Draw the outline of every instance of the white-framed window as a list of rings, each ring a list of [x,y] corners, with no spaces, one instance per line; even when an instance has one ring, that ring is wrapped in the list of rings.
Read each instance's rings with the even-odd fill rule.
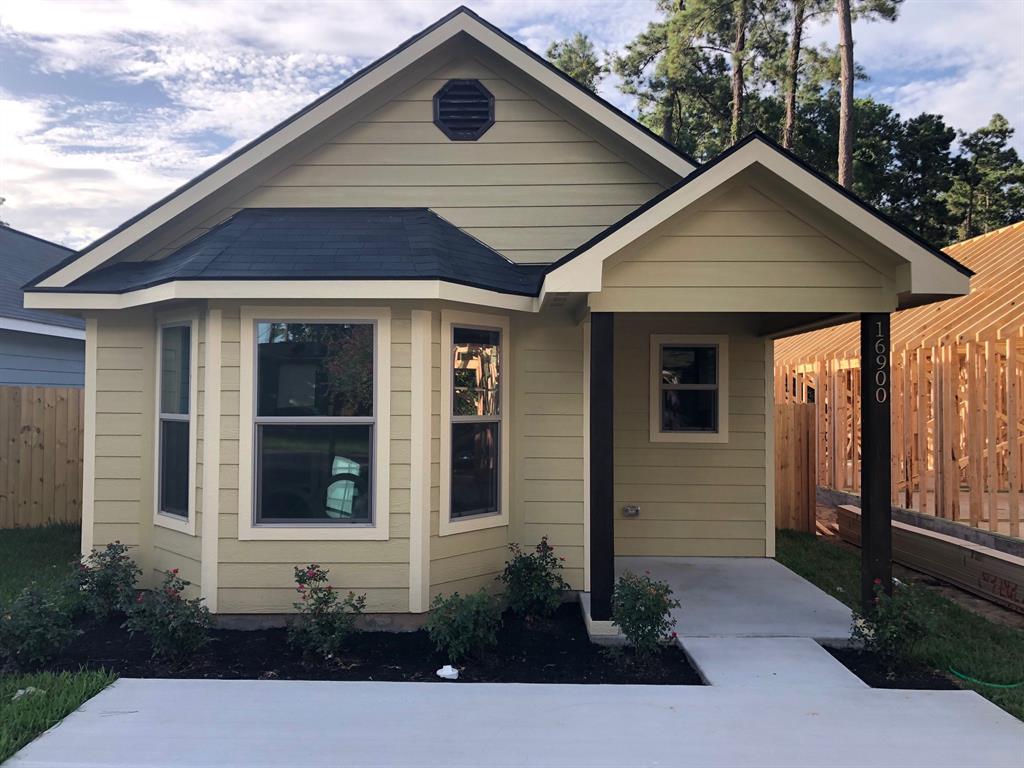
[[[509,322],[507,317],[460,312],[444,311],[441,316],[441,460],[440,536],[509,524]]]
[[[239,503],[239,539],[387,539],[389,531],[390,435],[390,311],[383,308],[275,308],[243,307],[241,315],[241,413]]]
[[[196,419],[198,351],[198,316],[193,312],[160,314],[157,319],[155,454],[154,479],[154,520],[156,524],[193,535],[195,531],[195,507],[197,430]]]
[[[650,406],[650,441],[655,442],[728,442],[728,336],[651,335]]]

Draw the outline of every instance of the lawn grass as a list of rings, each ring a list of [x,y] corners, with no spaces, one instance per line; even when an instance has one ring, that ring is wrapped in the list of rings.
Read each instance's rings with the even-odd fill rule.
[[[0,604],[7,603],[31,582],[35,581],[45,589],[56,589],[66,583],[72,571],[71,564],[78,557],[80,550],[80,530],[78,526],[56,525],[47,527],[0,530]]]
[[[0,674],[0,763],[44,731],[58,722],[112,682],[117,675],[103,671],[82,671],[75,673],[20,673]],[[0,605],[7,603],[33,580],[46,590],[59,590],[68,583],[80,546],[79,527],[62,525],[29,529],[0,530]],[[12,700],[17,691],[30,687],[40,691]]]
[[[932,591],[925,590],[925,599],[934,616],[933,629],[913,654],[916,660],[938,670],[947,671],[951,667],[964,674],[990,683],[1011,684],[1024,681],[1024,631],[997,624]],[[858,608],[860,584],[860,559],[857,553],[824,541],[815,535],[790,531],[777,531],[775,559],[852,608]],[[1000,689],[961,681],[963,687],[973,689],[1018,718],[1024,721],[1024,686],[1013,689]]]
[[[0,764],[40,734],[57,723],[80,706],[83,702],[97,694],[116,679],[116,675],[105,671],[84,671],[73,673],[35,673],[0,676]],[[12,700],[18,689],[36,688],[36,692],[27,694],[16,700]]]

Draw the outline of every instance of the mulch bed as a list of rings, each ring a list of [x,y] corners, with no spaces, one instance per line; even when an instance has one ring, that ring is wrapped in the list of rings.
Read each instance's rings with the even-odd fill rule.
[[[124,677],[159,678],[350,680],[441,682],[435,673],[447,660],[435,650],[425,631],[399,633],[363,632],[354,635],[344,658],[330,662],[307,659],[288,645],[285,628],[246,631],[219,629],[211,631],[212,640],[194,656],[179,665],[153,661],[145,636],[131,638],[116,619],[102,625],[82,622],[82,632],[63,655],[46,666],[50,670],[108,669]],[[615,659],[589,641],[578,604],[566,603],[549,619],[527,622],[507,612],[495,647],[479,658],[460,665],[460,680],[473,682],[658,684],[699,685],[703,683],[679,647],[666,647],[657,658],[641,666],[629,658]]]
[[[829,653],[858,677],[872,688],[922,690],[954,690],[959,688],[949,677],[927,667],[919,665],[905,665],[890,675],[885,665],[877,654],[867,651],[854,648],[841,648],[825,647]]]

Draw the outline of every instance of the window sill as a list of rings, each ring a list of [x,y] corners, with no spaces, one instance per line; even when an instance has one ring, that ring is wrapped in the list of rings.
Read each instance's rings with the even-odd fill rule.
[[[481,515],[453,520],[449,518],[441,518],[439,526],[439,535],[444,536],[499,527],[507,527],[509,523],[507,514],[498,513],[498,514]]]
[[[723,431],[715,432],[665,432],[651,431],[649,438],[651,443],[715,443],[722,444],[730,442],[728,433]]]
[[[363,526],[317,525],[292,526],[275,524],[259,525],[239,525],[238,540],[301,541],[384,541],[389,540],[389,532],[384,525]]]
[[[192,536],[196,536],[195,527],[195,514],[187,518],[162,512],[157,512],[154,516],[154,524],[167,529]]]

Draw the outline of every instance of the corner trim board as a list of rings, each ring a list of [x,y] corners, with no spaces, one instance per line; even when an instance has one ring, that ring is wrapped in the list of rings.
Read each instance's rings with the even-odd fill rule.
[[[201,553],[201,595],[210,611],[216,614],[218,603],[219,515],[221,414],[222,309],[209,309],[206,320],[204,375],[204,454]]]
[[[409,609],[413,613],[423,613],[429,608],[430,566],[431,458],[432,382],[431,352],[433,312],[425,310],[411,310],[411,385],[410,518]]]

